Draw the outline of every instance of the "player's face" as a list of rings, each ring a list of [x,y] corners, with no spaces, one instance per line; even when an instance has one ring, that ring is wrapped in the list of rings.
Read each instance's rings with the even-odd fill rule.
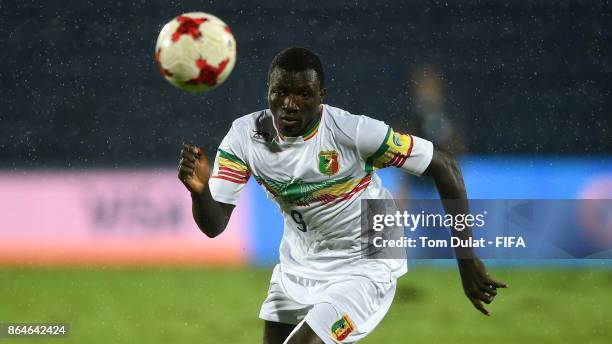
[[[311,69],[300,72],[290,72],[279,68],[275,68],[270,75],[268,95],[269,106],[273,114],[278,129],[283,136],[296,137],[305,134],[319,118],[320,114],[320,108],[323,101],[324,90],[320,88],[318,77],[315,71]]]

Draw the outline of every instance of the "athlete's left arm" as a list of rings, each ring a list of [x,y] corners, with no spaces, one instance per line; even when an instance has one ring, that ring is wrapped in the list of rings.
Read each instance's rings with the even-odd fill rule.
[[[464,182],[459,163],[454,156],[434,148],[432,159],[424,174],[433,178],[444,207],[446,213],[453,215],[469,213],[467,195]],[[482,303],[490,304],[497,294],[497,288],[507,288],[506,284],[495,280],[489,276],[485,266],[470,247],[463,248],[457,247],[455,251],[464,291],[466,295],[475,307],[485,315],[491,315]],[[452,235],[464,240],[472,238],[472,234],[469,225],[462,230],[451,230]]]

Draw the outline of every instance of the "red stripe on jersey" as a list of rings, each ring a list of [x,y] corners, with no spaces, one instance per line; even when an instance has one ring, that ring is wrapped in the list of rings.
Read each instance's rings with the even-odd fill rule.
[[[408,136],[409,136],[411,140],[411,144],[406,154],[406,157],[410,157],[412,149],[413,149],[414,143],[414,137],[413,139],[412,135],[408,134]],[[402,165],[403,167],[403,162]]]
[[[401,158],[401,154],[399,153],[395,153],[391,160],[386,164],[389,166],[397,166],[397,164]]]
[[[229,181],[234,183],[241,184],[246,184],[247,181],[245,180],[241,180],[224,175],[218,175],[214,176],[211,176],[211,178],[221,179]]]
[[[248,172],[244,172],[236,170],[226,167],[220,167],[219,170],[219,174],[224,173],[231,175],[236,175],[234,176],[241,178],[245,178],[249,176]]]
[[[406,160],[407,160],[408,156],[407,155],[403,155],[402,158],[398,164],[399,169],[400,168],[404,165]]]
[[[401,168],[404,164],[408,156],[404,155],[400,155],[399,158],[399,160],[397,161],[395,166],[399,168]]]
[[[234,175],[222,172],[218,174],[217,175],[217,176],[221,176],[233,179],[238,180],[245,182],[248,180],[248,177],[237,177]]]
[[[365,177],[350,191],[340,195],[325,194],[317,197],[313,202],[320,202],[325,204],[335,202],[351,199],[350,198],[360,191],[364,189],[368,186],[371,181],[371,174]],[[302,205],[308,205],[307,203]]]
[[[237,176],[234,174],[228,173],[223,171],[221,172],[220,172],[216,175],[223,176],[239,180],[242,180],[247,181],[249,177],[250,176]]]
[[[371,175],[368,175],[362,179],[354,189],[344,194],[337,197],[336,197],[335,201],[338,201],[347,200],[360,191],[364,189],[368,186],[371,181]]]
[[[369,184],[371,180],[371,179],[369,176],[366,181],[365,178],[358,186],[348,193],[344,195],[339,199],[341,200],[345,200],[349,199],[358,192],[366,188]]]

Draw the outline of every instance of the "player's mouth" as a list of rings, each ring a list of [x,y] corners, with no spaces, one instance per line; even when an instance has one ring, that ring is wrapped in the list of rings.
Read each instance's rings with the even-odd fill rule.
[[[285,127],[294,127],[300,123],[300,122],[299,118],[292,117],[288,116],[280,116],[279,119],[281,125]]]

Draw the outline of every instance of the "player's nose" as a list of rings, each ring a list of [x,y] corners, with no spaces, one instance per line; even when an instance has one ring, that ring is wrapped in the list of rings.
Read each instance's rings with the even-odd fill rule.
[[[282,107],[284,111],[289,112],[295,112],[299,111],[299,107],[296,102],[294,97],[290,95],[289,95],[283,99],[283,102]]]

